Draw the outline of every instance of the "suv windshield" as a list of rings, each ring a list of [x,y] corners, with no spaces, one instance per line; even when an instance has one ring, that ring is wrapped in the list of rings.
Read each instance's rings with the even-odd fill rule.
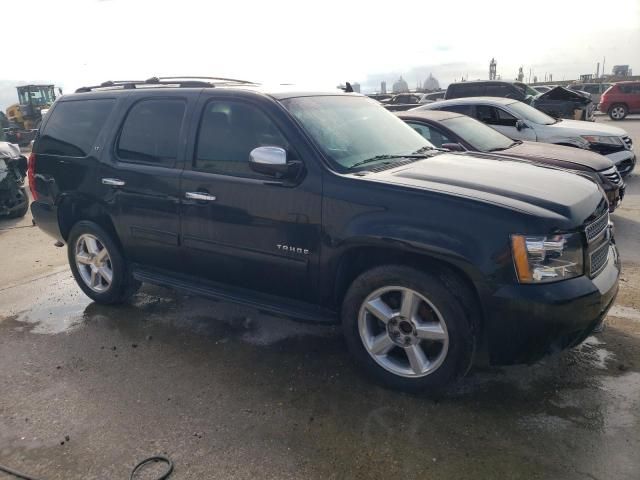
[[[502,150],[506,149],[514,145],[514,141],[501,133],[474,119],[467,116],[460,116],[441,121],[443,124],[472,146],[475,149],[482,152],[488,152]]]
[[[516,101],[510,104],[508,104],[508,108],[521,117],[521,118],[537,124],[545,125],[549,125],[557,123],[557,120],[550,116],[531,106],[521,102]]]
[[[386,161],[391,160],[382,156],[401,156],[395,161],[402,160],[402,155],[410,155],[422,149],[434,148],[433,145],[378,103],[365,97],[336,95],[332,96],[298,97],[283,100],[282,103],[300,123],[338,170],[344,171],[361,162],[377,156]]]

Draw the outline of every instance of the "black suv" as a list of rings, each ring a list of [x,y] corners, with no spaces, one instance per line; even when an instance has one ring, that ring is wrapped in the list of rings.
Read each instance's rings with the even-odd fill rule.
[[[618,290],[619,263],[605,198],[595,183],[575,175],[512,160],[496,161],[494,155],[442,152],[375,101],[357,94],[278,92],[240,81],[153,78],[145,82],[111,82],[60,98],[46,117],[28,164],[35,221],[41,228],[67,244],[70,267],[81,289],[98,303],[125,302],[144,281],[219,299],[241,303],[304,321],[342,322],[347,343],[358,364],[386,386],[409,390],[439,387],[465,373],[474,362],[501,364],[529,361],[549,352],[578,344],[602,321]]]

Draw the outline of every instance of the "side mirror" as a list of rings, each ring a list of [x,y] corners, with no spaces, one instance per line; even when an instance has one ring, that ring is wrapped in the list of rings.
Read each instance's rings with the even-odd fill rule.
[[[461,144],[457,143],[443,143],[441,147],[441,148],[446,149],[452,151],[465,151],[465,149]]]
[[[249,164],[252,170],[264,174],[274,176],[283,176],[289,172],[289,165],[287,162],[287,155],[284,148],[273,146],[263,146],[253,149],[250,153]]]
[[[519,119],[517,120],[516,121],[515,126],[518,131],[520,131],[528,127],[527,125],[523,120]]]

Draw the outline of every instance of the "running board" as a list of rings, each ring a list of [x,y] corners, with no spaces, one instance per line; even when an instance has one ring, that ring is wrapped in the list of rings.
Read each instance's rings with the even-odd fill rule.
[[[229,286],[211,282],[204,282],[200,279],[192,279],[188,277],[177,277],[164,272],[144,268],[134,264],[132,273],[135,279],[145,283],[153,284],[170,288],[202,297],[249,306],[268,313],[289,317],[294,320],[304,322],[315,323],[334,324],[339,322],[337,313],[306,303],[237,287]]]

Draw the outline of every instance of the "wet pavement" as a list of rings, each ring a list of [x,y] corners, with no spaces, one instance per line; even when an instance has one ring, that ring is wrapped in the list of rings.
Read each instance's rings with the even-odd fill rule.
[[[66,271],[0,292],[0,301],[7,317],[0,324],[0,461],[51,479],[125,478],[135,462],[149,454],[166,453],[177,463],[175,479],[208,478],[495,478],[635,479],[640,471],[640,361],[639,312],[633,309],[619,313],[619,322],[578,348],[532,365],[477,371],[438,398],[400,394],[373,386],[354,369],[337,328],[304,325],[242,307],[179,295],[157,287],[145,287],[130,306],[106,307],[94,304],[81,294]]]
[[[633,263],[640,217],[639,182],[634,175],[624,210],[614,215],[623,256],[627,255],[619,299],[609,315],[605,332],[588,338],[582,346],[531,365],[478,370],[439,396],[401,394],[374,386],[355,369],[337,328],[305,325],[247,308],[178,294],[158,287],[145,286],[128,306],[106,307],[92,303],[80,291],[67,270],[60,270],[61,254],[48,271],[38,270],[37,279],[9,278],[0,286],[0,462],[44,479],[125,479],[138,460],[154,454],[168,454],[177,465],[173,479],[340,479],[344,478],[495,479],[640,479],[640,263]],[[1,247],[26,229],[0,233],[0,256],[3,269],[12,261]],[[45,238],[38,251],[55,250]]]

